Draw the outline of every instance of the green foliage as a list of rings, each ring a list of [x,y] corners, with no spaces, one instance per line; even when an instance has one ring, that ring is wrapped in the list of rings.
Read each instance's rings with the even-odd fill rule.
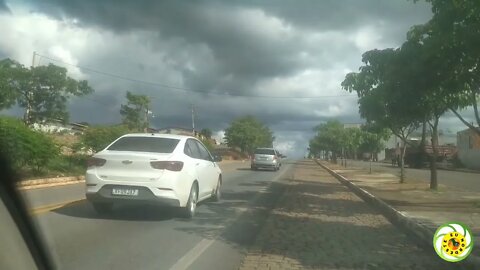
[[[49,161],[57,156],[59,152],[59,148],[55,144],[51,138],[44,134],[30,129],[17,119],[2,117],[0,120],[0,150],[8,157],[9,157],[14,167],[17,169],[28,166],[37,171],[41,171],[49,162]]]
[[[435,92],[437,96],[434,100],[441,101],[467,126],[480,135],[480,117],[478,107],[480,92],[480,53],[478,46],[480,39],[480,1],[461,1],[427,0],[432,6],[433,17],[425,24],[412,27],[407,36],[410,43],[418,44],[425,49],[423,55],[428,56],[430,64],[429,72],[436,75],[435,82],[438,86]],[[477,128],[462,117],[456,110],[473,107],[474,117],[477,123]]]
[[[346,138],[345,131],[342,124],[337,121],[329,121],[325,123],[318,126],[314,130],[318,132],[311,143],[310,148],[316,152],[321,151],[330,151],[335,154],[339,154],[341,152],[342,148],[346,146]]]
[[[205,139],[200,139],[200,140],[204,145],[210,152],[213,152],[215,148],[214,147],[211,141],[207,138]]]
[[[369,122],[384,128],[388,128],[396,135],[404,140],[414,131],[425,118],[426,113],[424,105],[418,100],[418,90],[416,85],[412,84],[413,78],[420,77],[414,73],[418,68],[409,64],[414,57],[405,58],[400,49],[387,49],[385,50],[375,50],[369,51],[363,54],[363,62],[366,64],[360,68],[360,72],[347,74],[346,78],[342,83],[342,87],[346,90],[350,92],[356,91],[359,97],[359,107],[360,115]]]
[[[201,130],[200,133],[200,134],[209,139],[210,139],[212,135],[212,131],[210,130],[211,129],[205,128]]]
[[[383,129],[367,124],[362,126],[361,129],[353,128],[344,128],[340,122],[336,121],[327,121],[329,122],[319,125],[314,130],[318,132],[314,138],[310,140],[309,150],[311,155],[318,155],[322,151],[328,152],[332,153],[334,161],[335,161],[337,155],[342,154],[342,151],[350,153],[354,155],[359,151],[373,153],[377,153],[382,150],[384,142],[389,137],[389,133]]]
[[[127,105],[121,105],[120,113],[123,118],[123,122],[129,129],[138,131],[142,131],[148,127],[148,110],[150,102],[150,98],[145,95],[137,95],[130,93],[132,92],[127,91],[126,95],[127,101]]]
[[[85,173],[88,156],[86,155],[70,155],[68,156],[64,155],[60,155],[55,158],[51,159],[46,166],[49,174],[73,175],[80,175]]]
[[[15,104],[15,103],[26,110],[24,120],[27,125],[46,119],[58,118],[67,121],[69,115],[66,107],[68,99],[73,96],[82,96],[93,92],[93,89],[88,85],[87,81],[77,81],[67,76],[67,69],[51,64],[47,66],[40,66],[32,68],[27,68],[15,61],[10,59],[0,60],[0,108],[8,108]]]
[[[105,126],[89,127],[81,136],[80,140],[81,144],[74,147],[77,152],[80,148],[85,147],[92,150],[96,152],[102,150],[116,139],[121,136],[125,134],[129,133],[129,129],[121,124],[116,126]]]
[[[230,127],[225,130],[225,139],[229,147],[238,147],[244,153],[252,153],[255,148],[262,147],[272,147],[273,145],[274,137],[272,131],[266,126],[253,117],[251,116],[246,116],[235,120],[231,123]]]

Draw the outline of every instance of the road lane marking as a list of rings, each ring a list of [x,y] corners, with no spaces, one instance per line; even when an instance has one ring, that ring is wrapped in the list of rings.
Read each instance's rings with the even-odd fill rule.
[[[169,270],[184,270],[191,266],[195,262],[217,239],[223,232],[218,232],[210,239],[203,239],[199,242],[190,250],[175,263]],[[276,182],[288,172],[291,166],[288,166],[288,168],[283,170],[281,173],[272,178],[268,186],[259,190],[259,191],[249,202],[256,201],[264,192],[260,191],[269,188],[272,183]],[[224,228],[225,228],[233,224],[239,220],[242,214],[251,209],[252,209],[252,206],[249,206],[245,208],[239,208],[238,212],[236,208],[236,213],[232,220],[228,221],[224,224]]]
[[[186,269],[199,257],[203,254],[203,252],[215,242],[215,238],[213,239],[203,239],[198,243],[189,251],[174,264],[170,269],[171,270],[182,270]]]
[[[52,211],[53,210],[61,208],[67,205],[71,206],[76,205],[77,205],[86,201],[86,199],[82,198],[84,199],[80,199],[68,201],[60,203],[43,206],[30,209],[29,212],[32,215],[36,215]]]

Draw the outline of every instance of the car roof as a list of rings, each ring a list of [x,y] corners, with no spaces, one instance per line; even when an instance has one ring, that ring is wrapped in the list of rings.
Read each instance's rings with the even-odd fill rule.
[[[170,134],[150,133],[131,133],[129,134],[124,135],[121,137],[153,137],[162,138],[177,139],[181,140],[183,139],[187,139],[191,138],[192,139],[196,139],[195,137],[191,136],[182,135]]]

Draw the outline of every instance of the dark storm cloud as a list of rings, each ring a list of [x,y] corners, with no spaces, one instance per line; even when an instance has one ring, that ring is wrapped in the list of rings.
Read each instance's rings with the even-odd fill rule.
[[[262,8],[275,15],[283,18],[299,26],[319,30],[352,30],[359,26],[382,21],[387,23],[392,22],[396,24],[411,25],[411,22],[427,20],[431,14],[427,4],[423,0],[413,5],[413,1],[405,0],[371,0],[367,1],[349,0],[326,0],[280,1],[273,0],[259,1],[248,1],[238,0],[234,2],[238,5],[257,7]]]
[[[4,12],[8,12],[10,11],[7,5],[6,4],[5,0],[0,0],[0,13]]]
[[[428,19],[428,8],[421,4],[416,4],[406,1],[383,1],[379,0],[365,1],[234,1],[122,1],[113,0],[101,1],[78,0],[69,1],[49,0],[34,2],[38,10],[59,18],[67,17],[79,19],[81,24],[109,29],[118,32],[124,32],[140,30],[147,30],[158,33],[158,42],[168,39],[176,39],[180,49],[187,44],[205,45],[214,59],[204,74],[197,70],[205,68],[199,65],[195,71],[186,69],[182,71],[187,87],[212,91],[251,92],[253,86],[259,81],[269,78],[291,75],[310,66],[312,59],[302,59],[297,54],[303,50],[313,50],[305,47],[304,40],[297,34],[304,29],[318,31],[346,31],[345,35],[363,25],[381,23],[386,30],[384,34],[399,39],[404,38],[406,29],[415,22]],[[276,33],[272,36],[262,31],[265,26],[271,30],[272,24],[281,27],[295,26],[294,31]],[[318,65],[327,65],[331,63],[313,56]],[[355,48],[346,46],[345,51],[351,51]],[[272,20],[272,15],[278,17],[277,21]],[[328,57],[327,53],[322,53],[322,57]],[[257,21],[260,17],[266,21]],[[314,48],[319,52],[323,48]],[[266,26],[262,23],[271,23]]]
[[[219,79],[230,75],[234,77],[228,85],[232,91],[241,91],[245,90],[260,78],[288,75],[304,67],[295,54],[296,49],[294,40],[287,36],[281,36],[278,41],[265,37],[263,33],[251,28],[255,26],[248,23],[247,18],[240,15],[238,8],[230,6],[226,3],[182,1],[65,1],[43,1],[34,4],[38,6],[39,10],[59,18],[63,17],[78,18],[81,24],[97,26],[120,32],[140,30],[147,30],[159,33],[158,43],[165,39],[177,39],[181,47],[185,45],[181,43],[194,44],[205,44],[214,56],[216,67],[219,73],[207,79],[210,83],[205,82],[205,77],[197,79],[194,74],[185,71],[186,79],[195,80],[190,86],[196,88],[200,88],[194,83],[199,82],[201,87],[214,88]]]
[[[145,1],[109,0],[100,1],[86,0],[45,0],[29,2],[29,10],[45,14],[68,24],[75,20],[74,26],[101,34],[97,41],[90,35],[86,46],[88,53],[72,53],[81,65],[136,79],[176,86],[196,92],[210,92],[220,94],[251,94],[255,95],[306,96],[338,95],[345,94],[340,88],[340,81],[346,72],[357,69],[363,51],[379,46],[398,46],[405,38],[405,34],[411,25],[427,21],[431,15],[428,6],[422,2],[415,4],[407,0],[338,1],[334,0],[282,1],[271,0],[257,1],[242,0],[226,1],[213,0],[195,1]],[[178,126],[187,128],[191,126],[190,104],[195,103],[196,128],[206,127],[216,131],[226,128],[233,118],[252,114],[270,126],[282,141],[295,140],[295,147],[304,148],[313,127],[334,118],[344,122],[359,122],[357,99],[271,99],[222,96],[188,92],[134,83],[87,73],[88,80],[95,87],[96,93],[90,97],[74,99],[71,103],[72,120],[96,123],[114,123],[120,121],[119,109],[127,90],[152,96],[152,110],[156,116],[151,121],[154,127]],[[300,76],[304,71],[319,72],[318,78]],[[4,1],[0,0],[0,10]]]

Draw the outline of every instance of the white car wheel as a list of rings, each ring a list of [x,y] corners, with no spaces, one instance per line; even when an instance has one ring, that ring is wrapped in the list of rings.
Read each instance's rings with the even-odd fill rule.
[[[191,189],[188,201],[187,200],[187,204],[182,210],[182,216],[186,218],[193,218],[193,217],[195,214],[195,212],[197,204],[198,196],[197,194],[198,192],[196,184],[193,184],[191,188]]]
[[[212,194],[212,200],[216,202],[220,201],[221,197],[221,179],[219,178],[217,182],[216,188],[214,194]]]

